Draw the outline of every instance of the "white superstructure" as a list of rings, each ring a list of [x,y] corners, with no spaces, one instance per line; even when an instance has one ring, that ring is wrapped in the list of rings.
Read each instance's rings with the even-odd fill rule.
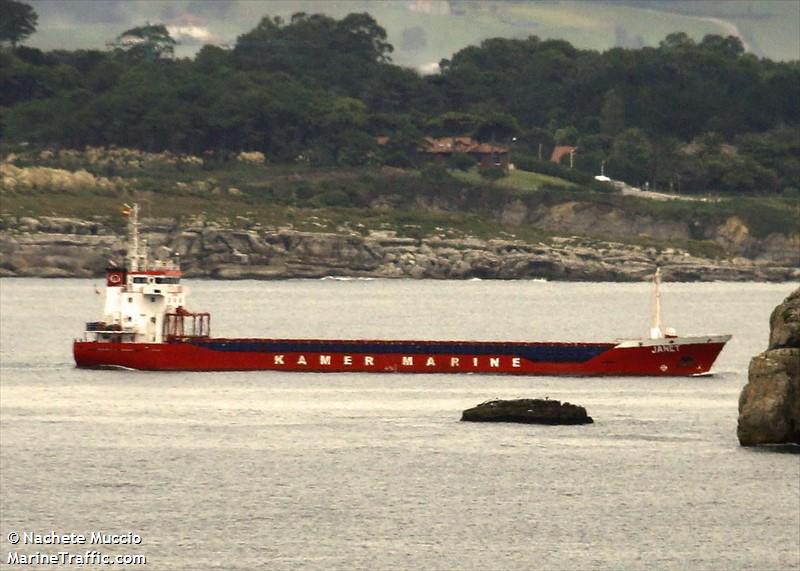
[[[87,323],[86,337],[94,341],[156,343],[164,342],[165,321],[171,315],[180,315],[186,313],[184,309],[188,289],[181,284],[181,272],[178,263],[172,260],[158,260],[150,261],[146,242],[140,238],[139,223],[139,206],[126,206],[122,212],[128,216],[128,246],[125,268],[111,267],[106,270],[105,304],[102,321]]]

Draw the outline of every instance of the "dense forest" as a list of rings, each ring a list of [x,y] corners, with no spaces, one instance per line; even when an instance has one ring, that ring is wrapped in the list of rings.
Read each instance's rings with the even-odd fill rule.
[[[408,167],[417,163],[416,147],[424,136],[466,135],[511,146],[513,162],[521,169],[546,172],[554,166],[545,161],[555,144],[577,146],[574,169],[590,174],[604,173],[627,182],[682,192],[761,193],[800,194],[800,61],[776,62],[747,54],[738,38],[710,35],[697,42],[680,32],[667,36],[657,48],[581,50],[562,40],[493,38],[462,50],[440,63],[440,73],[425,76],[393,64],[385,30],[368,14],[351,14],[339,20],[324,15],[297,13],[288,21],[266,17],[228,49],[207,45],[192,59],[173,58],[174,42],[163,25],[148,25],[121,32],[117,42],[105,51],[41,51],[18,44],[35,30],[35,14],[29,13],[25,31],[6,23],[0,33],[0,99],[0,135],[7,145],[27,144],[44,147],[116,146],[224,157],[243,151],[262,151],[270,162],[341,166],[380,164]],[[0,11],[24,4],[10,0],[0,0]],[[388,143],[379,146],[377,137],[389,137]]]

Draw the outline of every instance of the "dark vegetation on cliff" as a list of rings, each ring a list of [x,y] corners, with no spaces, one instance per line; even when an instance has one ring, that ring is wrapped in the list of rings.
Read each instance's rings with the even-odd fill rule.
[[[109,145],[199,155],[211,152],[222,161],[241,151],[262,151],[273,164],[350,167],[383,165],[419,167],[415,149],[422,136],[467,135],[512,145],[513,160],[524,169],[543,171],[551,167],[536,158],[541,153],[546,159],[555,144],[578,146],[574,170],[596,175],[604,161],[607,174],[630,183],[685,192],[793,194],[800,192],[800,62],[773,62],[747,54],[738,38],[709,35],[697,43],[681,32],[668,35],[657,48],[581,50],[562,40],[493,38],[460,51],[441,63],[441,74],[424,77],[391,63],[392,50],[383,28],[369,14],[351,14],[339,20],[317,14],[296,14],[288,21],[266,17],[236,41],[232,51],[206,45],[194,59],[171,59],[172,43],[163,26],[149,25],[124,32],[141,40],[106,51],[42,51],[21,46],[0,51],[0,104],[3,137],[11,142],[70,148]],[[377,145],[377,136],[389,136],[388,145]]]

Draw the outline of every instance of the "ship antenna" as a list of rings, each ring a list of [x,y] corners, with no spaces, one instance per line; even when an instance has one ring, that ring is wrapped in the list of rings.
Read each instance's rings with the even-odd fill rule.
[[[139,222],[138,218],[139,210],[139,205],[135,203],[131,206],[126,205],[122,212],[128,216],[128,240],[129,238],[127,257],[129,271],[135,272],[139,270],[139,262],[141,257],[139,235]]]
[[[661,283],[661,272],[660,267],[657,266],[654,278],[654,287],[653,310],[650,334],[651,339],[655,339],[663,337],[661,329],[661,293],[660,289]]]

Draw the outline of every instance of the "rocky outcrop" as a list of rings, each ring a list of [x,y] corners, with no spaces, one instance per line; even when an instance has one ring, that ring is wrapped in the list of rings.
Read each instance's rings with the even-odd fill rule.
[[[775,309],[770,317],[770,338],[768,350],[753,358],[750,363],[748,382],[741,393],[739,401],[738,437],[741,445],[746,446],[765,444],[800,444],[800,287]]]
[[[447,279],[533,279],[604,281],[637,281],[651,278],[654,266],[659,265],[666,280],[681,281],[743,280],[778,281],[800,279],[800,267],[740,258],[714,260],[693,256],[679,249],[662,249],[574,237],[557,238],[534,244],[512,239],[490,240],[442,235],[419,239],[398,236],[393,232],[372,232],[365,236],[343,228],[341,233],[303,232],[287,228],[265,228],[245,220],[236,229],[197,219],[180,224],[171,219],[147,219],[143,221],[143,233],[154,253],[162,257],[170,251],[179,256],[186,276],[237,279],[317,278],[327,276]],[[4,218],[0,238],[0,276],[83,277],[100,276],[109,259],[121,257],[124,245],[120,230],[102,219],[88,220],[50,217],[32,218]]]
[[[461,420],[472,422],[509,422],[533,424],[564,425],[589,424],[594,420],[588,415],[584,407],[549,399],[516,399],[514,400],[491,400],[469,409],[463,411]]]
[[[800,288],[798,288],[780,305],[772,312],[770,319],[770,328],[769,349],[794,348],[800,348]]]

